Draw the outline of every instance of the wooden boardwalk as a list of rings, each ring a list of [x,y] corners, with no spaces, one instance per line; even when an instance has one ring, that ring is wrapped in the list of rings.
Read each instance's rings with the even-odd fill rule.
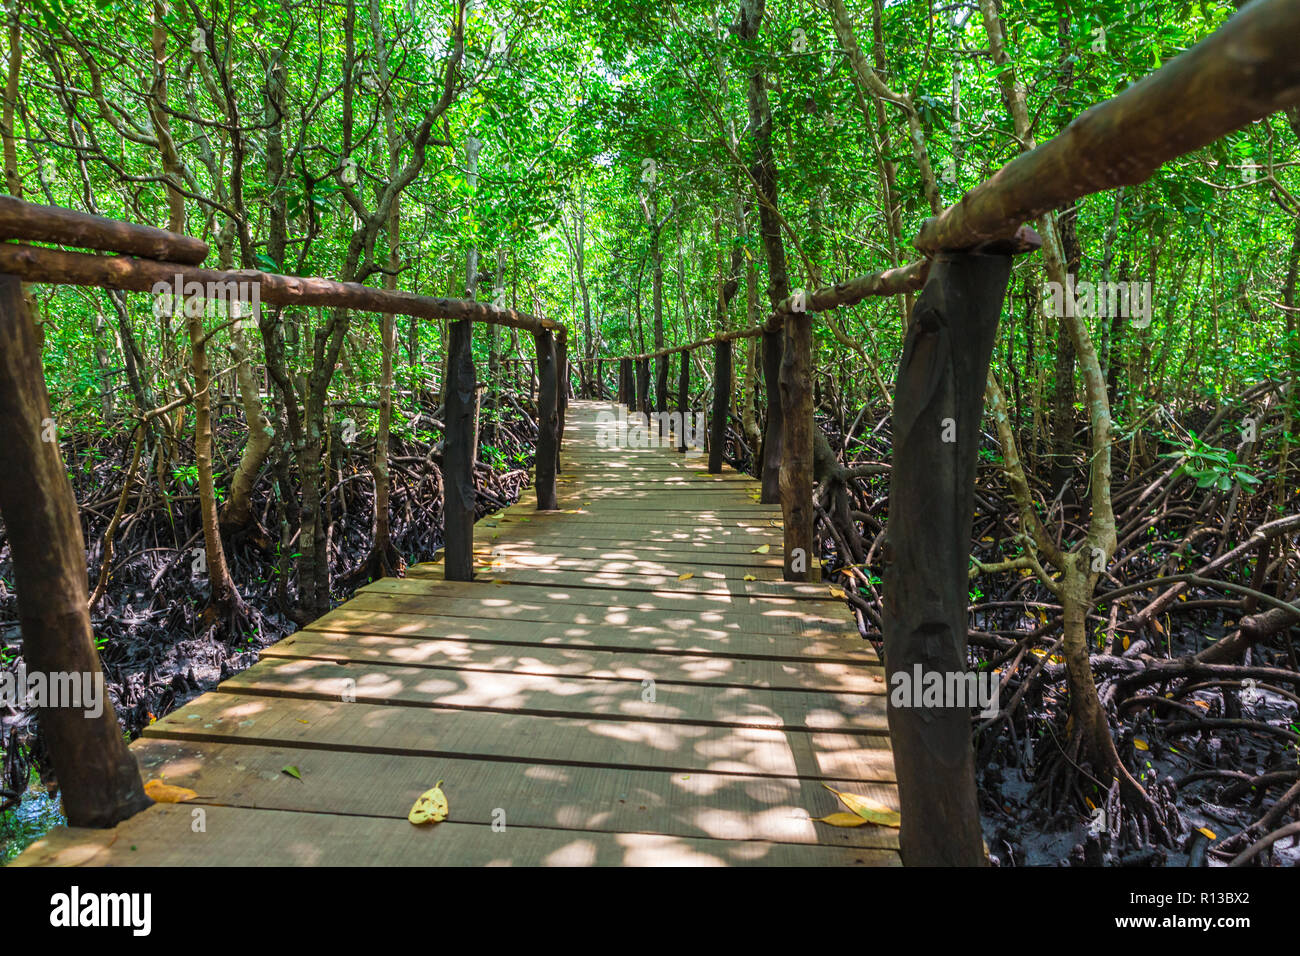
[[[560,511],[537,512],[533,495],[476,525],[476,581],[445,582],[438,564],[418,565],[406,579],[381,579],[315,623],[263,651],[260,662],[150,726],[132,746],[146,777],[197,791],[193,802],[156,805],[109,831],[56,828],[12,865],[898,865],[897,830],[871,825],[841,830],[810,820],[843,809],[823,783],[898,807],[879,661],[827,586],[782,583],[780,508],[758,504],[758,482],[735,472],[707,475],[704,459],[665,448],[603,447],[596,418],[611,405],[575,402],[569,408],[558,488]],[[415,828],[405,818],[416,796],[441,780],[451,808],[447,822]]]

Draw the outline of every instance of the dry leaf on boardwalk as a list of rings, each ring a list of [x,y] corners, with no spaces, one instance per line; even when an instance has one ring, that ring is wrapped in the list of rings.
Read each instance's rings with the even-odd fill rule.
[[[817,818],[812,818],[813,822],[821,822],[832,826],[841,827],[856,827],[865,825],[871,822],[866,819],[855,814],[844,812],[836,812],[825,817]]]
[[[198,794],[190,789],[166,784],[156,778],[145,783],[144,792],[157,803],[179,803],[197,798]]]
[[[899,813],[867,797],[839,791],[823,783],[824,787],[833,793],[855,814],[865,821],[883,826],[896,827],[900,826],[900,818]]]
[[[449,810],[447,799],[441,788],[442,780],[439,780],[435,786],[418,797],[408,814],[408,819],[410,823],[418,825],[430,822],[441,822],[447,818]]]

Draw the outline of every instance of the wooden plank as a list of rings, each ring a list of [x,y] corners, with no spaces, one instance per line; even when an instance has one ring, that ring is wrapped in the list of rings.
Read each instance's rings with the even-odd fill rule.
[[[765,634],[700,627],[678,630],[652,625],[633,626],[521,620],[512,620],[509,628],[504,628],[495,620],[478,616],[459,617],[429,613],[410,613],[368,609],[364,595],[324,616],[295,635],[334,640],[358,634],[404,638],[410,640],[429,637],[462,642],[475,641],[502,647],[561,646],[594,650],[629,651],[660,655],[683,655],[745,660],[803,661],[860,666],[879,661],[871,645],[855,636],[829,631],[809,635]]]
[[[691,608],[670,608],[666,603],[650,600],[654,595],[628,596],[646,598],[633,605],[625,601],[606,604],[553,603],[518,596],[519,586],[500,585],[500,594],[485,593],[482,597],[437,596],[370,590],[361,591],[345,606],[356,612],[427,616],[434,613],[446,617],[494,621],[565,623],[593,627],[663,628],[676,633],[689,631],[698,638],[744,634],[849,639],[864,645],[855,628],[839,612],[827,616],[811,608],[811,602],[803,602],[797,610],[784,607],[744,609],[734,603]],[[333,612],[319,620],[332,619]]]
[[[695,532],[609,525],[584,527],[579,535],[571,529],[566,533],[562,527],[508,522],[492,524],[480,522],[476,529],[476,548],[490,548],[500,544],[554,546],[580,541],[589,546],[610,546],[624,548],[653,548],[714,550],[729,555],[753,553],[755,548],[765,545],[770,549],[760,556],[766,557],[783,555],[779,531],[755,533],[727,529]]]
[[[717,565],[704,562],[704,555],[696,555],[693,562],[670,559],[660,560],[645,558],[618,559],[610,558],[578,558],[537,554],[529,550],[494,549],[477,549],[474,558],[475,571],[498,578],[494,571],[517,570],[564,571],[589,574],[598,572],[674,579],[684,572],[703,580],[744,581],[748,576],[758,580],[779,581],[781,570],[779,566]],[[405,577],[444,580],[444,574],[441,562],[424,562],[406,568]]]
[[[585,462],[575,458],[573,465],[591,468],[593,473],[575,473],[568,482],[559,482],[558,493],[581,489],[597,489],[610,492],[633,490],[657,491],[665,489],[686,490],[692,493],[710,494],[716,492],[749,495],[753,489],[761,487],[758,481],[748,476],[705,475],[701,477],[686,469],[676,467],[624,469],[608,474],[603,472],[599,462]]]
[[[498,540],[474,547],[474,554],[526,558],[536,563],[549,558],[557,558],[563,561],[582,561],[677,562],[707,565],[716,562],[721,567],[781,567],[781,556],[768,551],[763,554],[753,554],[751,549],[715,550],[726,545],[688,544],[679,541],[674,544],[636,546],[637,542],[608,542],[603,546],[597,541],[586,544],[566,546],[557,538],[553,541]],[[433,562],[421,562],[410,567],[422,567],[429,563],[440,563],[435,557]]]
[[[498,513],[502,521],[521,518],[532,520],[561,520],[571,528],[594,522],[612,522],[619,526],[639,527],[647,523],[662,527],[717,531],[723,529],[764,529],[780,527],[780,512],[767,510],[756,513],[754,509],[738,503],[730,507],[713,510],[680,508],[682,493],[676,493],[674,502],[678,507],[668,508],[641,501],[633,502],[635,507],[619,508],[616,502],[602,502],[598,511],[592,507],[579,507],[578,502],[580,495],[567,499],[570,503],[553,509],[540,511],[530,504],[514,505]]]
[[[697,547],[682,546],[642,546],[637,550],[612,542],[605,548],[594,544],[572,545],[566,548],[559,542],[549,544],[514,541],[494,541],[490,546],[482,544],[475,548],[476,557],[492,555],[530,561],[536,563],[551,559],[566,561],[598,560],[702,565],[726,570],[735,568],[750,569],[781,569],[781,555],[770,552],[760,555],[750,554],[748,550],[729,553],[712,550],[712,546],[702,544]],[[434,560],[409,567],[408,574],[417,573]]]
[[[747,487],[727,487],[716,485],[698,488],[687,479],[671,485],[665,481],[641,482],[638,487],[627,483],[612,484],[580,482],[565,485],[557,490],[557,497],[562,501],[578,501],[583,499],[600,502],[602,508],[615,509],[622,507],[655,508],[682,511],[683,495],[690,495],[692,504],[697,503],[705,512],[717,509],[766,517],[778,514],[769,506],[759,505],[754,497],[758,492]],[[524,489],[513,509],[527,508],[534,498],[530,489]]]
[[[222,692],[336,701],[355,698],[356,702],[458,710],[643,721],[710,726],[760,727],[884,734],[888,730],[883,687],[871,694],[823,694],[815,692],[660,682],[656,677],[634,680],[486,671],[417,668],[381,663],[268,658],[220,683]]]
[[[30,848],[14,865],[118,866],[145,863],[154,866],[423,866],[708,866],[729,865],[808,866],[899,865],[895,850],[709,839],[644,834],[619,834],[507,825],[500,833],[487,825],[446,821],[438,825],[415,827],[404,820],[319,813],[305,813],[212,806],[204,808],[205,829],[193,832],[193,807],[158,804],[127,821],[106,836],[106,831],[55,828]]]
[[[497,810],[503,811],[507,825],[538,826],[610,832],[637,832],[724,839],[896,848],[898,831],[885,827],[833,828],[810,820],[840,809],[837,798],[818,781],[715,774],[679,774],[600,767],[563,768],[527,763],[338,752],[142,739],[131,747],[145,775],[197,791],[196,804],[313,812],[327,806],[332,812],[404,820],[417,796],[442,779],[455,822],[490,824]],[[866,796],[897,811],[897,789],[888,784],[833,780],[828,785]],[[301,781],[282,773],[283,766],[302,767]]]
[[[819,660],[744,659],[718,655],[684,655],[646,653],[640,649],[617,650],[557,645],[512,646],[478,641],[436,638],[426,639],[381,635],[354,635],[343,632],[300,631],[262,650],[260,658],[310,658],[340,662],[372,662],[425,668],[573,676],[634,681],[649,679],[667,683],[865,694],[884,692],[883,672],[880,666]]]
[[[487,589],[500,585],[512,589],[539,589],[542,593],[536,595],[520,592],[523,600],[536,598],[575,604],[607,605],[610,599],[607,592],[650,596],[679,607],[688,607],[693,602],[736,603],[742,611],[751,605],[776,603],[793,606],[808,603],[819,607],[820,613],[848,615],[845,606],[834,599],[829,585],[794,585],[788,582],[762,581],[749,582],[727,577],[716,571],[697,573],[688,568],[682,572],[693,576],[682,581],[679,574],[637,574],[575,571],[541,568],[499,568],[480,562],[474,582],[449,582],[437,577],[434,571],[406,578],[382,578],[357,591],[465,597],[494,597]]]
[[[144,737],[209,742],[235,742],[308,749],[504,760],[578,766],[608,766],[689,773],[707,772],[812,779],[893,782],[893,762],[887,738],[879,735],[625,721],[600,718],[545,717],[529,714],[450,710],[231,694],[211,691],[144,729]]]

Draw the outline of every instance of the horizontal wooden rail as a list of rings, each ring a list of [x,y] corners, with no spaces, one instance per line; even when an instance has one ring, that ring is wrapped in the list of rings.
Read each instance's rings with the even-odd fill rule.
[[[61,207],[34,204],[9,196],[0,196],[0,239],[16,239],[40,241],[193,265],[203,262],[209,251],[208,244],[199,239],[151,227],[97,216]]]
[[[638,359],[657,358],[721,343],[760,336],[766,332],[778,331],[782,328],[785,317],[798,311],[816,313],[853,305],[868,297],[891,295],[920,290],[929,271],[930,260],[923,259],[906,266],[863,275],[830,285],[824,286],[805,294],[801,304],[797,295],[792,295],[778,304],[777,308],[761,323],[750,327],[720,333],[682,345],[665,348],[657,351],[623,357]]]
[[[259,301],[273,305],[341,307],[370,312],[406,315],[425,319],[470,320],[535,332],[543,330],[563,331],[557,322],[471,300],[421,296],[321,278],[289,276],[250,270],[218,271],[175,262],[74,252],[0,241],[0,274],[11,274],[31,282],[99,287],[144,292],[152,291],[161,284],[171,287],[179,276],[182,282],[219,287],[242,283],[257,283]]]

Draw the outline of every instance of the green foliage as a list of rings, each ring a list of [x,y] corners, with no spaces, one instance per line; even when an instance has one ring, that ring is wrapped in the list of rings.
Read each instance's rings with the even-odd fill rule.
[[[1231,491],[1234,486],[1248,492],[1260,484],[1260,479],[1246,470],[1233,451],[1208,445],[1193,432],[1189,432],[1189,442],[1177,451],[1161,454],[1161,458],[1181,460],[1174,477],[1186,476],[1195,478],[1199,489],[1213,488],[1222,492]]]

